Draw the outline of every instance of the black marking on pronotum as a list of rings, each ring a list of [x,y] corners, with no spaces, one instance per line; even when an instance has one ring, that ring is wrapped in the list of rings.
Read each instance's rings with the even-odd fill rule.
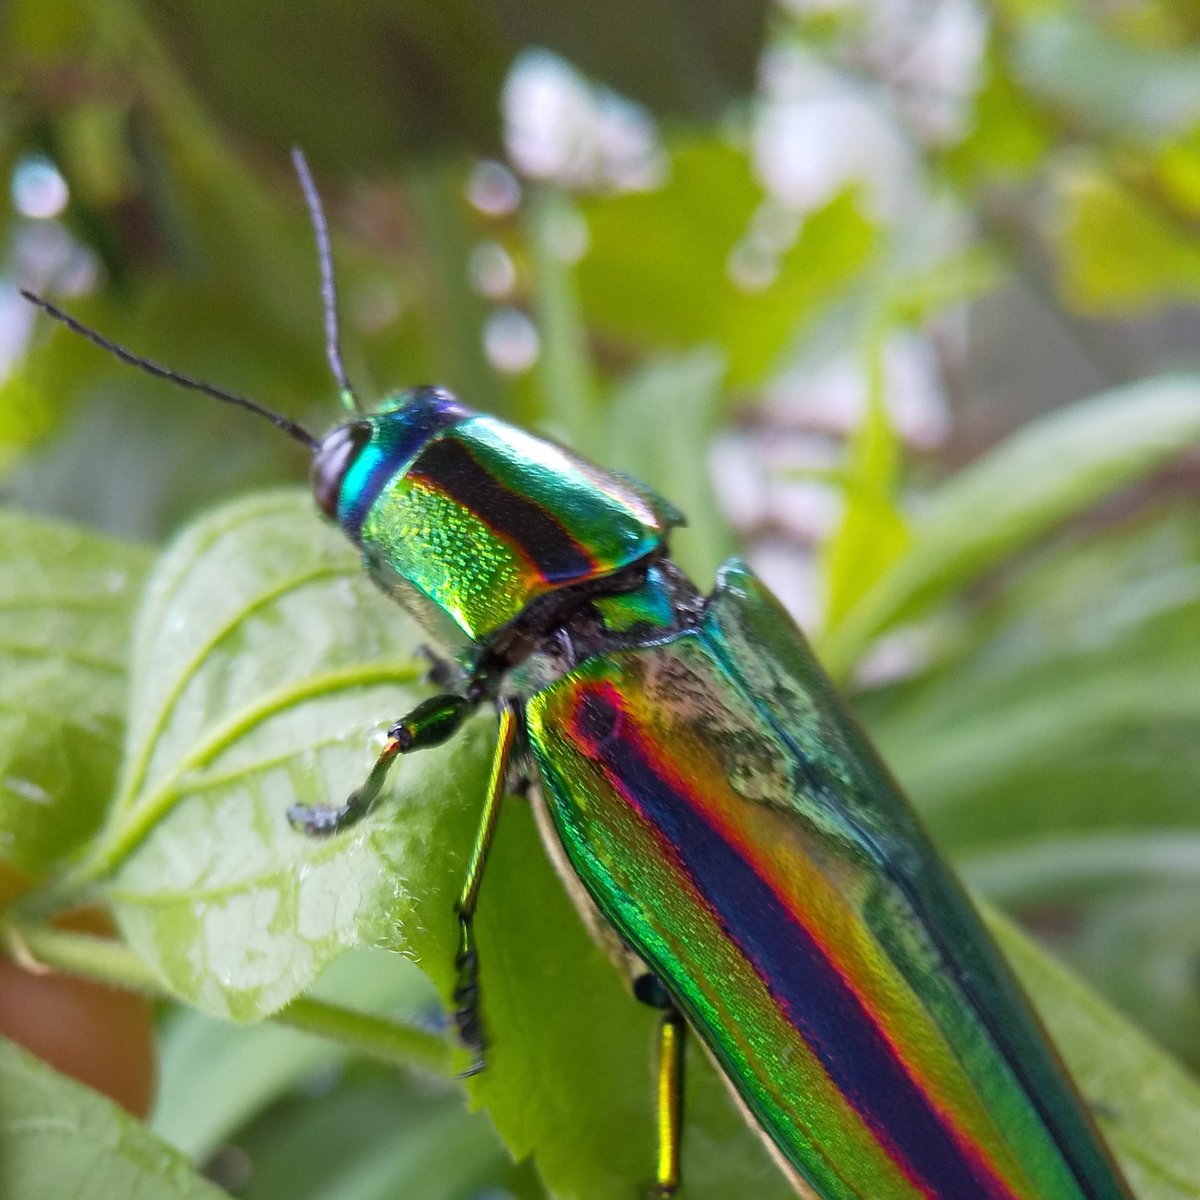
[[[426,480],[478,516],[525,554],[545,579],[552,582],[583,578],[594,573],[596,564],[588,553],[547,509],[505,486],[460,443],[450,437],[433,442],[415,461],[409,472],[409,478]]]
[[[74,332],[82,336],[124,363],[182,388],[199,392],[219,401],[240,407],[265,418],[315,453],[320,445],[319,440],[300,424],[249,399],[169,368],[137,355],[74,318],[45,299],[25,289],[20,289],[22,297]]]

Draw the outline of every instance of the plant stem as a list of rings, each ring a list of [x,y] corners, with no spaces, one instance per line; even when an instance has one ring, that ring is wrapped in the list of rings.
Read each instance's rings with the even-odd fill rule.
[[[382,1017],[310,997],[300,997],[266,1019],[332,1040],[387,1065],[428,1070],[443,1075],[450,1074],[450,1047],[442,1036],[401,1020]],[[59,929],[49,925],[8,923],[0,926],[0,938],[11,958],[19,962],[24,958],[29,965],[80,976],[156,998],[173,998],[172,994],[157,975],[125,945],[113,939]]]
[[[503,411],[505,398],[499,377],[487,362],[480,336],[488,305],[470,287],[469,257],[474,240],[464,202],[462,171],[454,165],[413,172],[406,187],[419,223],[428,268],[426,283],[435,317],[426,329],[434,377],[452,387],[472,407],[491,412]]]
[[[381,1062],[407,1068],[416,1067],[443,1075],[450,1075],[450,1050],[444,1038],[417,1026],[308,997],[302,996],[293,1001],[271,1019],[294,1028],[336,1041],[350,1049]]]
[[[548,421],[564,429],[576,446],[584,447],[595,443],[596,387],[587,340],[587,333],[574,280],[574,270],[561,244],[572,220],[579,220],[567,195],[546,183],[531,187],[526,230],[535,265],[534,305],[542,344],[538,365],[541,404],[539,412],[523,414],[532,426]]]
[[[83,977],[154,997],[167,996],[166,989],[154,973],[125,945],[114,939],[60,929],[50,925],[6,922],[4,929],[4,948],[14,960],[34,972],[49,969]]]

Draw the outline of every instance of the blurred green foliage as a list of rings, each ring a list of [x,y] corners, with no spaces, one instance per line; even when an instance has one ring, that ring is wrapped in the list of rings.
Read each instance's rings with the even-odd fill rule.
[[[1103,996],[1193,1067],[1200,1063],[1200,513],[1200,319],[1185,305],[1200,291],[1200,22],[1189,0],[1083,4],[941,1],[915,19],[909,5],[519,4],[496,0],[345,5],[13,0],[0,11],[0,163],[8,180],[39,154],[61,171],[71,201],[55,220],[0,207],[0,384],[0,486],[14,507],[0,522],[0,857],[31,876],[11,915],[19,927],[94,894],[115,907],[127,942],[183,1006],[165,1013],[158,1133],[239,1196],[469,1198],[490,1185],[518,1196],[629,1196],[650,1165],[649,1014],[634,1004],[569,907],[522,807],[505,814],[479,915],[491,1067],[469,1090],[491,1119],[464,1113],[454,1086],[373,1066],[345,1027],[322,1039],[247,1020],[270,1015],[315,983],[317,998],[428,1027],[452,983],[453,897],[470,842],[491,735],[483,718],[451,750],[404,765],[391,806],[350,839],[306,843],[282,824],[287,803],[341,795],[367,764],[369,735],[419,693],[416,637],[300,494],[231,495],[304,475],[295,447],[239,413],[166,388],[23,311],[14,285],[79,292],[71,311],[142,354],[246,394],[321,429],[333,419],[310,228],[286,156],[292,142],[308,150],[330,207],[350,373],[363,396],[430,379],[649,481],[690,515],[676,554],[701,583],[739,545],[784,560],[780,588],[814,614],[814,640],[938,838],[978,892],[1024,920]],[[1200,1088],[1126,1021],[999,922],[997,929],[1143,1199],[1200,1197]],[[599,83],[640,103],[657,127],[653,187],[575,178],[522,179],[514,205],[469,204],[481,156],[502,157],[501,92],[520,49],[558,50],[581,71],[572,103],[618,112]],[[115,1194],[213,1194],[144,1128],[7,1049],[0,1071],[30,1084],[4,1094],[0,1146],[21,1151],[18,1199],[74,1186],[78,1130],[111,1147],[89,1181]],[[699,1055],[689,1084],[686,1198],[786,1195],[786,1187]],[[926,347],[949,405],[949,441],[908,436],[892,360],[897,343]],[[818,459],[782,456],[804,424],[789,403],[836,360],[858,379],[858,407],[810,419]],[[832,514],[814,534],[787,506],[718,506],[748,448],[769,494],[817,486]],[[530,315],[539,342],[527,369],[499,369],[485,336],[500,313]],[[44,1106],[74,1115],[58,1137],[21,1140]],[[512,279],[481,285],[482,261],[502,264]],[[187,527],[158,560],[140,546]],[[404,950],[426,971],[361,947]]]

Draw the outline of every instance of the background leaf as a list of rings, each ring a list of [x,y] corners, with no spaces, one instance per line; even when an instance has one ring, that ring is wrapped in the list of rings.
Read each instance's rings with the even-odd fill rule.
[[[1095,1115],[1138,1200],[1189,1200],[1196,1195],[1200,1171],[1200,1156],[1194,1132],[1200,1119],[1200,1086],[1197,1082],[1005,922],[991,918],[991,926],[1021,980],[1034,999],[1050,1033],[1094,1111]]]
[[[1063,11],[1039,14],[1022,29],[1014,52],[1023,81],[1035,91],[1074,111],[1087,114],[1088,120],[1104,129],[1154,135],[1194,127],[1200,120],[1200,53],[1187,49],[1150,48],[1120,37],[1100,24]],[[1063,64],[1075,64],[1075,70],[1062,70]]]
[[[6,1040],[0,1038],[0,1136],[5,1194],[14,1197],[87,1195],[98,1200],[126,1200],[133,1195],[151,1200],[218,1200],[226,1194],[194,1173],[182,1156],[151,1135],[142,1124],[115,1104],[59,1074]]]
[[[126,663],[134,606],[150,557],[145,550],[72,527],[11,512],[0,512],[0,676],[5,682],[0,704],[0,858],[30,873],[42,872],[91,837],[102,820],[119,768],[127,698]]]
[[[650,484],[687,516],[687,525],[671,534],[672,555],[692,577],[703,585],[714,579],[717,566],[734,551],[734,543],[726,522],[713,497],[711,470],[707,470],[710,442],[720,420],[724,399],[725,361],[717,348],[700,348],[687,355],[657,358],[624,381],[609,399],[609,448],[604,460],[622,464],[622,471]],[[661,440],[646,437],[647,415],[667,411],[673,416]]]
[[[741,286],[732,267],[738,246],[748,234],[763,195],[745,155],[734,146],[710,139],[674,145],[667,185],[653,192],[636,192],[584,205],[592,250],[579,265],[579,284],[586,314],[599,330],[635,345],[688,350],[697,343],[714,341],[722,345],[728,360],[729,384],[735,387],[757,386],[790,346],[804,321],[836,298],[868,261],[875,244],[874,228],[851,193],[842,193],[806,217],[797,237],[787,243],[760,286]]]
[[[151,1126],[159,1136],[197,1161],[204,1162],[226,1141],[233,1140],[241,1127],[309,1079],[335,1078],[351,1056],[345,1047],[335,1042],[271,1022],[246,1028],[215,1020],[192,1009],[172,1014],[162,1037],[159,1089]],[[335,959],[314,986],[312,995],[369,1012],[440,1022],[438,1002],[427,977],[412,963],[397,955],[361,948]]]
[[[1200,247],[1182,214],[1172,213],[1170,208],[1106,178],[1082,173],[1064,184],[1062,266],[1064,286],[1081,310],[1096,312],[1160,303],[1164,297],[1183,300],[1200,298]]]
[[[911,548],[822,642],[823,659],[838,674],[857,657],[869,637],[901,619],[915,615],[974,580],[1063,521],[1123,485],[1136,480],[1200,440],[1200,378],[1183,376],[1141,382],[1091,399],[1033,423],[941,486],[927,501],[919,521],[913,524]]]
[[[868,348],[868,392],[865,417],[849,441],[846,455],[841,518],[822,551],[826,589],[825,618],[828,626],[835,627],[880,577],[904,555],[909,539],[907,524],[895,501],[899,476],[901,448],[893,423],[886,410],[883,389],[882,345],[876,339]]]
[[[339,1043],[271,1023],[239,1028],[191,1010],[173,1014],[163,1038],[159,1096],[153,1120],[154,1132],[209,1169],[240,1196],[269,1198],[286,1195],[305,1200],[405,1196],[413,1200],[474,1197],[489,1183],[503,1183],[514,1197],[543,1196],[531,1166],[514,1167],[484,1114],[468,1114],[459,1087],[421,1073],[401,1074],[379,1066],[362,1064]],[[358,948],[336,959],[313,988],[314,996],[371,1012],[442,1023],[440,1006],[429,981],[414,964],[395,954]]]

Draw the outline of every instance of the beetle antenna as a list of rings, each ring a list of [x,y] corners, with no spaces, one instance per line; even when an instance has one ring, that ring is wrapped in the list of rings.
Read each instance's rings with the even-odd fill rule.
[[[344,406],[352,412],[361,413],[363,409],[346,373],[341,356],[338,302],[330,241],[327,222],[320,197],[303,152],[299,147],[293,147],[291,154],[293,165],[299,179],[314,231],[319,261],[326,341],[326,356]]]
[[[60,323],[125,363],[183,388],[199,392],[217,400],[240,407],[265,418],[313,452],[319,449],[321,443],[310,432],[296,422],[272,411],[247,398],[170,369],[133,353],[77,320],[45,299],[25,289],[20,289],[21,296]]]

